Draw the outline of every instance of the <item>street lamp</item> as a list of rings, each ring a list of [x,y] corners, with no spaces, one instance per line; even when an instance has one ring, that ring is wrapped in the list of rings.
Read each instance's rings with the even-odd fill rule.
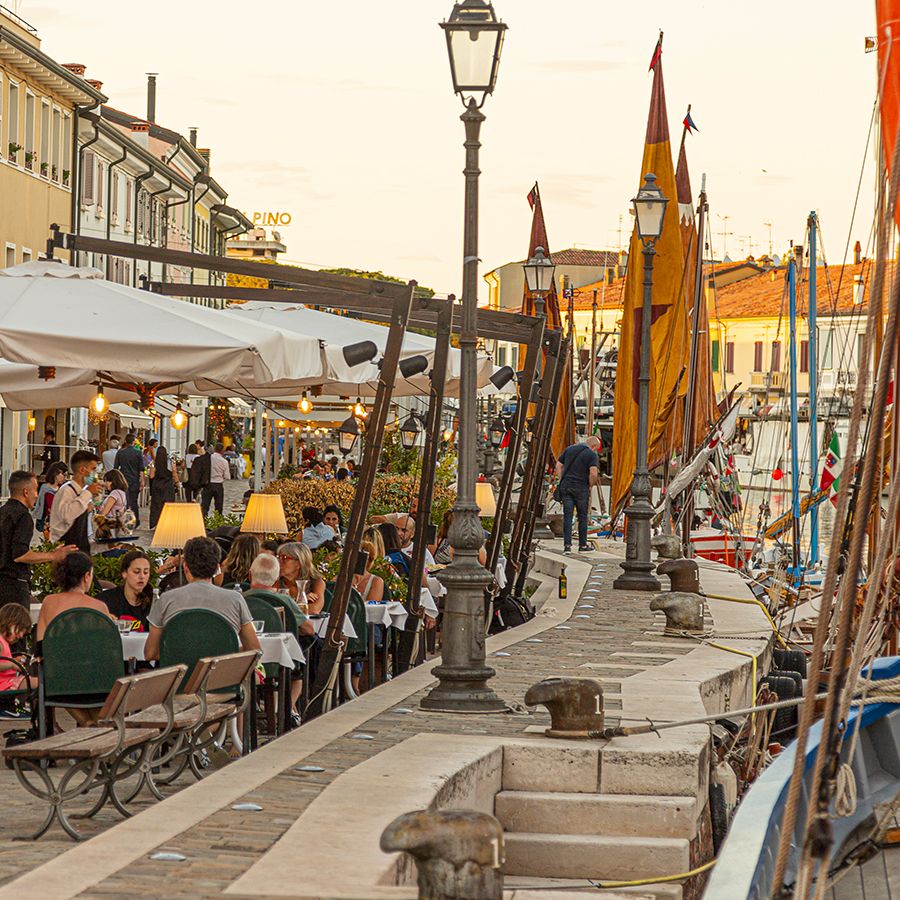
[[[422,428],[420,417],[413,411],[404,422],[400,425],[399,429],[402,448],[407,451],[412,450],[415,446]]]
[[[449,537],[454,560],[439,576],[446,588],[442,664],[432,671],[439,682],[420,703],[423,709],[454,712],[500,712],[507,707],[486,682],[496,674],[485,662],[484,592],[492,579],[477,558],[485,540],[475,496],[477,435],[476,409],[477,371],[478,207],[480,128],[485,118],[480,109],[495,87],[506,25],[498,20],[491,3],[484,0],[464,0],[455,4],[450,17],[442,26],[446,36],[454,89],[463,101],[466,151],[462,310],[459,339],[460,357],[458,490]]]
[[[341,454],[345,457],[353,450],[359,435],[359,426],[356,417],[351,414],[342,424],[337,430],[339,447]]]
[[[643,245],[644,268],[643,273],[643,294],[640,341],[639,412],[635,469],[631,489],[632,500],[625,512],[627,523],[626,559],[621,565],[623,572],[614,582],[614,588],[626,590],[660,591],[660,582],[653,573],[654,567],[651,561],[651,519],[654,514],[648,466],[649,397],[651,350],[652,276],[656,242],[661,235],[667,202],[656,182],[655,175],[648,173],[640,190],[633,200],[638,233]]]
[[[551,289],[556,268],[551,259],[545,255],[544,247],[536,247],[534,256],[523,265],[528,290],[535,298],[536,315],[540,316],[544,314],[544,306],[545,298]]]
[[[491,424],[489,432],[489,436],[491,445],[495,450],[499,449],[506,434],[507,430],[506,425],[502,419],[498,417]]]

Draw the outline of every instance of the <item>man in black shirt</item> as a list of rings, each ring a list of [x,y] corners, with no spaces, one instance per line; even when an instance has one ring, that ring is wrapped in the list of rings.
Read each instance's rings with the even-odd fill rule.
[[[123,447],[117,453],[115,459],[115,468],[122,472],[128,485],[127,497],[128,508],[132,510],[136,517],[136,526],[140,525],[139,497],[141,486],[141,479],[144,468],[144,462],[142,453],[135,445],[135,436],[133,432],[126,436]]]
[[[590,493],[592,486],[598,483],[599,458],[596,452],[600,445],[599,438],[590,435],[583,443],[571,445],[564,450],[556,463],[556,473],[559,479],[558,492],[563,508],[563,526],[564,552],[571,552],[573,513],[577,508],[579,536],[579,552],[590,552],[593,548],[588,542],[588,519],[590,507]]]
[[[9,602],[17,602],[28,608],[31,602],[30,583],[30,565],[46,562],[59,562],[72,551],[78,549],[73,545],[63,546],[51,552],[33,551],[30,546],[34,535],[34,523],[30,512],[36,502],[38,491],[37,479],[32,471],[16,471],[11,474],[8,485],[10,500],[0,508],[0,606]]]

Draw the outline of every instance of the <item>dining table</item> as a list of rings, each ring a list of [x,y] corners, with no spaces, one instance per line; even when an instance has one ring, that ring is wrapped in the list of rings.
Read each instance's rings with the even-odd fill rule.
[[[366,604],[366,612],[367,624],[371,626],[381,625],[384,629],[382,646],[381,669],[381,678],[383,683],[387,680],[388,666],[388,653],[389,635],[394,634],[390,630],[403,631],[409,614],[404,604],[398,601],[374,601]],[[370,689],[375,686],[376,652],[376,627],[368,627],[367,652],[368,682]]]

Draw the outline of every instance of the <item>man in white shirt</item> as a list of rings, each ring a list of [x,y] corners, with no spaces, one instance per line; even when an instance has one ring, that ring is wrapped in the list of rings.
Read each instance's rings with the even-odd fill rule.
[[[224,480],[231,480],[230,467],[228,462],[223,455],[224,445],[220,442],[215,445],[210,461],[210,483],[203,488],[201,505],[204,518],[208,515],[211,503],[214,499],[216,511],[221,515],[224,507]]]
[[[400,542],[403,553],[412,558],[413,552],[413,542],[416,530],[416,522],[412,515],[404,514],[398,514],[394,523],[397,528]],[[432,567],[436,564],[432,554],[426,547],[425,552],[425,563],[426,567]]]
[[[115,468],[115,461],[116,455],[120,446],[120,440],[118,435],[114,435],[109,439],[108,448],[102,454],[102,461],[104,472],[108,472]]]
[[[98,479],[95,471],[100,458],[88,450],[79,450],[72,456],[70,464],[72,478],[58,489],[51,508],[50,523],[50,541],[74,546],[90,555],[89,520],[95,498],[103,492],[104,488],[103,482]]]

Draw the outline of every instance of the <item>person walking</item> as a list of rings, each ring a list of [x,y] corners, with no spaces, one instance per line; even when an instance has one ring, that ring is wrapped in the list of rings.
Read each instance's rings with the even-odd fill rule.
[[[210,483],[211,467],[211,455],[205,451],[202,442],[198,441],[196,447],[196,454],[189,467],[187,487],[194,502],[202,501],[205,492]]]
[[[559,480],[557,490],[554,496],[561,501],[563,509],[563,530],[564,552],[572,552],[573,514],[577,509],[579,541],[579,552],[590,552],[593,548],[588,541],[588,519],[590,508],[590,496],[591,488],[598,483],[599,461],[597,450],[601,445],[598,437],[590,436],[582,443],[574,444],[566,448],[560,456],[556,464],[556,473]]]
[[[101,455],[104,472],[108,472],[115,468],[115,462],[116,456],[120,447],[120,438],[117,434],[109,438],[108,447]]]
[[[170,461],[167,449],[161,445],[156,449],[154,460],[149,469],[150,515],[149,525],[151,529],[155,528],[165,503],[175,501],[175,465]]]
[[[90,556],[89,521],[94,505],[94,500],[103,493],[105,486],[103,481],[98,478],[96,469],[101,458],[89,450],[78,450],[72,457],[70,463],[71,479],[61,486],[55,495],[50,514],[50,541],[73,544],[80,550]]]
[[[224,445],[220,442],[215,444],[214,451],[209,457],[209,481],[202,491],[202,510],[204,517],[208,515],[211,503],[214,499],[216,511],[222,516],[224,508],[224,480],[231,480],[230,468],[228,462],[223,455]]]
[[[10,474],[8,485],[9,499],[0,509],[0,606],[14,601],[29,609],[31,598],[30,582],[31,576],[31,566],[46,562],[58,563],[77,548],[72,544],[62,546],[50,552],[31,550],[31,543],[34,536],[34,524],[31,513],[38,494],[37,478],[33,472],[20,470]]]
[[[140,450],[135,446],[135,436],[133,432],[126,436],[123,447],[117,452],[114,462],[114,468],[118,469],[124,476],[128,486],[128,508],[134,512],[136,519],[136,527],[140,526],[140,514],[139,499],[141,487],[141,481],[145,466],[143,457]]]

